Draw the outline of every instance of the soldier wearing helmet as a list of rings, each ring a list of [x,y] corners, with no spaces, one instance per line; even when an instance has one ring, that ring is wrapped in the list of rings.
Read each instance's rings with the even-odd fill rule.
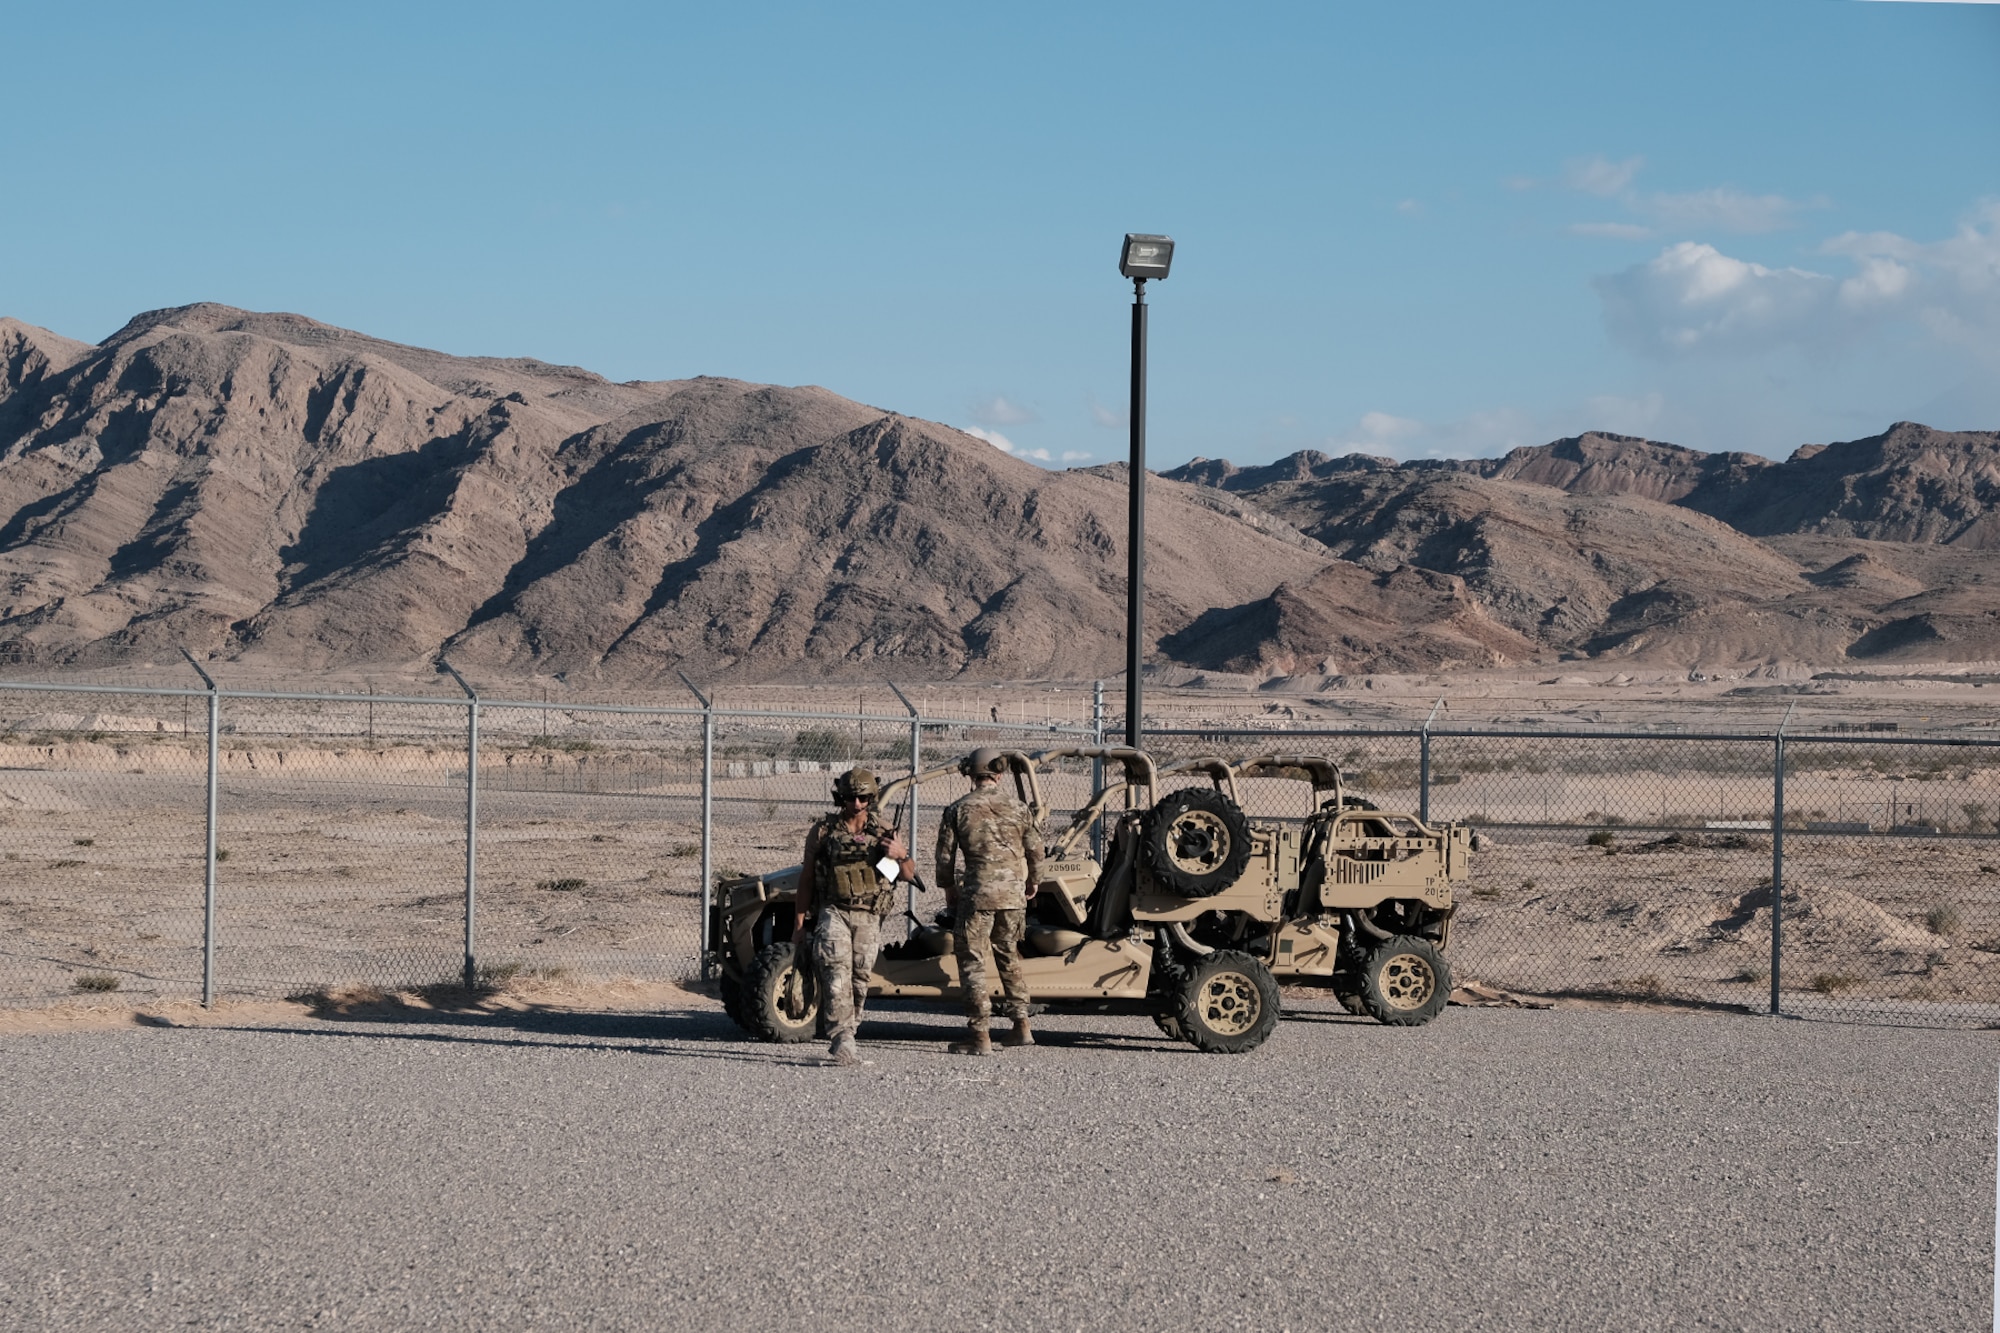
[[[937,879],[954,914],[956,948],[968,1011],[969,1038],[952,1046],[953,1052],[990,1055],[991,974],[998,970],[1013,1027],[1003,1042],[1014,1047],[1034,1044],[1029,1026],[1029,997],[1018,948],[1024,929],[1027,902],[1034,894],[1042,852],[1041,832],[1029,807],[1002,789],[997,781],[1006,764],[1000,750],[981,747],[962,760],[959,770],[973,780],[973,789],[940,814],[936,853]],[[955,870],[961,853],[966,866],[962,884]]]
[[[819,974],[820,992],[829,1022],[829,1064],[850,1065],[858,1062],[855,1039],[867,993],[868,981],[881,944],[881,920],[894,898],[893,882],[914,878],[914,863],[897,830],[881,822],[876,806],[880,790],[875,774],[858,766],[836,777],[831,794],[839,809],[815,821],[806,836],[795,908],[794,939],[800,939],[811,922],[811,952]],[[894,860],[898,872],[893,880],[884,876],[877,865],[885,859]]]

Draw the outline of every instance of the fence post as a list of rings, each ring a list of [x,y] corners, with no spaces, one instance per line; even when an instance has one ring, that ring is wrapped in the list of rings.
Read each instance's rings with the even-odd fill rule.
[[[701,704],[703,711],[703,754],[701,795],[700,926],[698,938],[700,978],[705,981],[710,977],[710,922],[712,909],[714,750],[715,722],[712,701],[693,685],[683,672],[676,671],[682,682]]]
[[[910,748],[909,766],[913,779],[921,770],[922,757],[921,740],[922,715],[920,711],[893,681],[888,681],[890,688],[903,703],[911,717]],[[920,788],[913,780],[908,795],[908,827],[906,831],[906,843],[913,858],[917,855],[920,808]],[[918,885],[913,879],[906,888],[906,910],[912,917],[916,913]]]
[[[1785,758],[1785,732],[1796,702],[1787,710],[1774,739],[1773,782],[1771,910],[1770,1015],[1781,1015],[1780,987],[1782,964],[1782,914],[1785,802],[1784,798]]]
[[[476,936],[477,773],[478,753],[479,701],[476,691],[450,663],[441,657],[438,661],[455,679],[467,696],[468,719],[467,740],[467,788],[465,862],[463,984],[470,991],[477,982]]]
[[[1444,706],[1445,699],[1441,696],[1434,705],[1420,733],[1420,782],[1419,821],[1427,826],[1430,821],[1431,726],[1440,708]]]
[[[1100,749],[1104,747],[1105,716],[1105,697],[1104,680],[1098,679],[1093,682],[1092,727],[1093,745]],[[1091,839],[1094,859],[1102,866],[1104,859],[1104,822],[1101,815],[1093,824]],[[1104,783],[1104,765],[1101,757],[1093,757],[1092,762],[1092,793],[1102,790]]]
[[[202,1003],[205,1008],[212,1008],[214,1000],[216,949],[218,781],[219,761],[219,691],[215,681],[186,648],[179,650],[208,687],[208,707],[205,835],[205,866]]]

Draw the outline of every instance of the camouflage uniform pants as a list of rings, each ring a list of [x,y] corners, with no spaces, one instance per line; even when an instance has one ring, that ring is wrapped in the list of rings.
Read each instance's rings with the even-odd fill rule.
[[[1018,1020],[1028,1016],[1029,997],[1018,946],[1024,930],[1025,909],[980,909],[962,902],[958,914],[955,942],[969,1019],[982,1024],[991,1018],[991,980],[996,964],[1005,995],[1005,1014]]]
[[[855,1036],[865,1004],[869,980],[880,947],[881,919],[874,911],[845,909],[828,905],[819,907],[814,916],[812,951],[819,975],[821,996],[829,1019],[828,1034],[833,1040]]]

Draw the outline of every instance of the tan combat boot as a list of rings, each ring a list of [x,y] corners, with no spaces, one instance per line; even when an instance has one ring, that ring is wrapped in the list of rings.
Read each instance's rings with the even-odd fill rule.
[[[987,1024],[975,1022],[969,1025],[967,1039],[951,1043],[950,1053],[982,1056],[992,1055],[992,1043]]]
[[[1023,1047],[1035,1045],[1028,1017],[1024,1015],[1014,1019],[1013,1028],[1002,1038],[1002,1044],[1008,1047]]]

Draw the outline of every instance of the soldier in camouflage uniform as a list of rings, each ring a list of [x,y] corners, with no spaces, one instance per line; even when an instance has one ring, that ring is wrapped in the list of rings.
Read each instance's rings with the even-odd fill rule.
[[[997,784],[1003,761],[999,751],[982,747],[963,760],[959,769],[973,780],[973,789],[940,814],[936,853],[937,879],[954,911],[956,951],[968,1009],[969,1039],[952,1045],[953,1052],[990,1055],[991,975],[997,965],[1013,1027],[1003,1040],[1009,1046],[1033,1045],[1029,1024],[1029,997],[1018,948],[1024,930],[1027,901],[1034,895],[1042,855],[1041,832],[1029,808]],[[962,852],[966,866],[963,885],[957,879],[955,861]]]
[[[840,809],[816,821],[807,832],[795,909],[794,938],[799,940],[810,920],[810,948],[819,975],[821,1000],[829,1020],[829,1064],[850,1065],[858,1062],[855,1039],[881,940],[881,920],[893,901],[894,882],[914,878],[914,863],[896,829],[882,823],[875,808],[880,790],[874,773],[857,767],[836,778],[832,794]],[[876,865],[886,857],[898,863],[895,881],[882,876]]]

